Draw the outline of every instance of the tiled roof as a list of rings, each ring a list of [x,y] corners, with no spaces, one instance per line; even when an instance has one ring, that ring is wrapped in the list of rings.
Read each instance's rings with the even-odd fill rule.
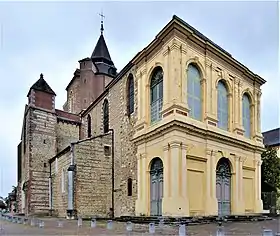
[[[280,128],[278,128],[264,132],[263,133],[264,141],[263,141],[266,146],[276,146],[280,145]]]
[[[60,118],[64,118],[71,121],[77,122],[81,122],[80,117],[79,115],[78,117],[78,115],[67,112],[60,110],[57,109],[55,110],[58,117]]]
[[[53,95],[57,95],[54,92],[44,79],[43,76],[43,74],[40,74],[40,78],[37,82],[32,85],[28,94],[28,97],[31,90],[32,89],[39,91],[45,92]]]

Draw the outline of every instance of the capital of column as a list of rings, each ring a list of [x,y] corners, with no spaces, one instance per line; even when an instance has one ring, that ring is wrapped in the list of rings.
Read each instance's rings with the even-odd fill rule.
[[[209,156],[215,156],[217,152],[217,151],[214,150],[210,148],[207,148],[206,151],[206,155]]]
[[[139,159],[143,159],[146,158],[146,153],[143,153],[139,154]]]
[[[246,162],[247,157],[241,156],[238,157],[240,162],[243,164],[244,164],[245,160]]]
[[[163,146],[163,151],[167,151],[171,148],[170,147],[169,143]]]
[[[168,55],[170,52],[170,48],[168,45],[163,52],[162,54],[164,57]]]
[[[180,148],[182,143],[182,142],[175,140],[173,142],[172,140],[169,144],[169,145],[171,149],[176,148]]]
[[[261,160],[256,160],[254,161],[256,166],[261,166],[263,161]]]

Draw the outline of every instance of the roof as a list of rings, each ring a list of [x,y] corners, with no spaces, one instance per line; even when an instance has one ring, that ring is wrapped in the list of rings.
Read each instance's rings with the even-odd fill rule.
[[[78,123],[80,123],[81,122],[80,117],[80,116],[75,114],[64,111],[57,109],[55,109],[56,115],[60,118],[64,119]]]
[[[103,34],[101,34],[96,45],[94,50],[91,56],[91,59],[94,61],[96,61],[100,59],[105,59],[104,63],[105,62],[106,62],[111,65],[115,65],[114,64],[111,59],[108,48],[107,47]]]
[[[54,92],[44,79],[43,76],[42,72],[40,75],[40,79],[35,83],[32,85],[29,91],[27,96],[29,96],[30,93],[32,89],[39,91],[45,92],[56,96],[56,94]]]
[[[275,128],[277,129],[270,130],[262,133],[263,135],[264,139],[263,141],[265,146],[276,146],[280,145],[280,128]]]

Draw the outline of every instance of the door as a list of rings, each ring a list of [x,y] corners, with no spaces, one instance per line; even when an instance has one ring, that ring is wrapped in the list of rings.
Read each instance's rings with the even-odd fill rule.
[[[162,208],[163,188],[163,164],[160,158],[154,158],[151,165],[150,176],[150,215],[153,216],[161,216],[162,214]]]
[[[218,163],[216,171],[216,193],[218,204],[218,214],[219,216],[223,216],[230,215],[231,213],[231,176],[230,165],[227,159],[226,158],[222,158]]]

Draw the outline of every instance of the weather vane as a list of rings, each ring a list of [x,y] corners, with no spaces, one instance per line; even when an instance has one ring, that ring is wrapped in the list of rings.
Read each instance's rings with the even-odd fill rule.
[[[101,33],[102,35],[104,30],[103,23],[103,19],[106,17],[103,15],[103,11],[102,10],[100,14],[99,12],[99,14],[101,18]]]

